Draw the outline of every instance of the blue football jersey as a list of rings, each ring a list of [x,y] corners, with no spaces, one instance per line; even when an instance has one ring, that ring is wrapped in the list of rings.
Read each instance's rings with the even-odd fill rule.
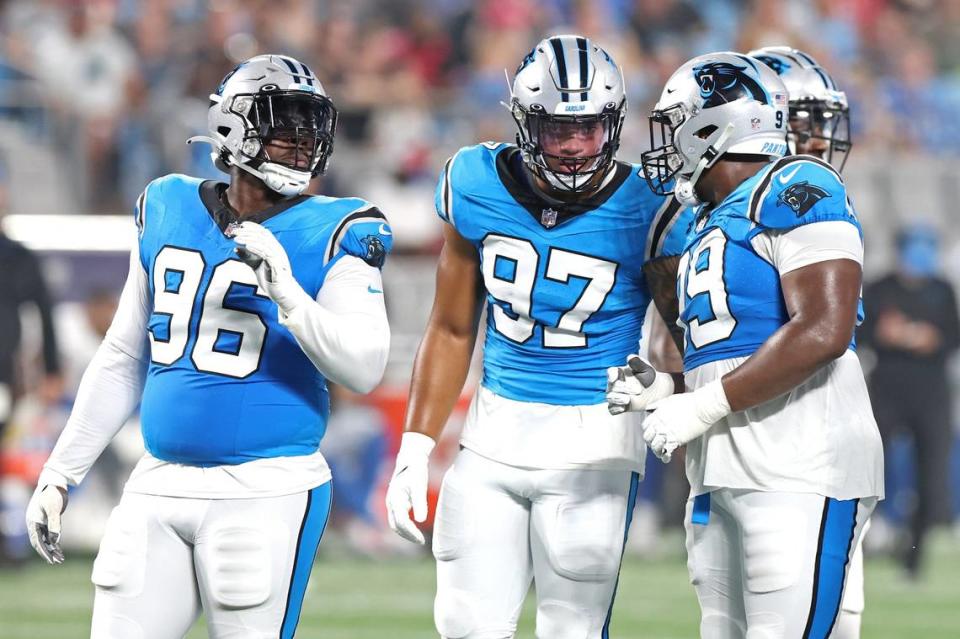
[[[150,286],[150,313],[148,325],[151,358],[142,398],[141,417],[145,446],[152,455],[166,461],[202,466],[240,463],[266,457],[306,455],[315,452],[324,433],[329,405],[325,379],[299,347],[291,333],[278,323],[278,308],[258,286],[253,270],[236,258],[234,241],[223,234],[232,213],[221,204],[220,194],[226,185],[171,174],[149,184],[137,204],[140,258]],[[316,297],[330,268],[345,255],[354,255],[379,268],[390,249],[392,238],[385,217],[370,204],[356,198],[342,199],[304,195],[283,201],[254,218],[272,232],[287,252],[295,278],[309,295]]]
[[[742,183],[711,211],[698,215],[681,260],[678,275],[678,296],[680,303],[680,321],[685,329],[684,368],[689,371],[708,362],[751,355],[789,319],[780,284],[780,276],[775,267],[757,254],[750,240],[766,230],[785,230],[814,222],[845,221],[855,226],[862,237],[862,231],[839,174],[826,163],[810,156],[791,156],[773,163]]]
[[[526,181],[518,148],[512,145],[487,143],[462,149],[446,163],[438,184],[435,203],[439,215],[477,248],[486,295],[487,320],[483,361],[483,385],[499,395],[515,400],[560,405],[586,405],[604,402],[605,368],[623,364],[626,356],[637,351],[644,314],[651,297],[641,268],[648,259],[681,252],[692,215],[683,211],[676,201],[652,195],[636,166],[618,162],[610,179],[597,193],[573,205],[551,206],[537,196]]]

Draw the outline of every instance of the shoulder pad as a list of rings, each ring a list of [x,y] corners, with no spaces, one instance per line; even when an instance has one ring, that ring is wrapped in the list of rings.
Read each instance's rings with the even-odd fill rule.
[[[343,216],[331,235],[324,254],[324,264],[329,263],[342,253],[358,257],[371,266],[381,269],[392,246],[393,235],[388,222],[383,213],[372,204],[364,202],[362,207],[353,210]]]
[[[684,207],[673,195],[664,198],[651,223],[645,253],[645,262],[661,257],[676,256],[682,254],[693,226],[694,212],[693,207]]]
[[[168,174],[168,175],[157,178],[148,183],[144,190],[138,198],[134,208],[135,220],[138,231],[142,236],[149,211],[159,198],[164,198],[172,190],[181,189],[185,187],[196,190],[203,180],[180,174]]]
[[[856,219],[847,197],[845,186],[839,174],[829,164],[811,156],[793,156],[778,160],[758,182],[750,193],[748,203],[750,220],[763,227],[785,229],[815,222],[845,220],[855,222]]]
[[[509,145],[505,143],[486,142],[462,148],[447,161],[440,175],[435,193],[435,205],[438,216],[444,221],[455,225],[455,214],[457,207],[457,194],[469,191],[475,180],[484,174],[486,170],[495,169],[496,156]]]

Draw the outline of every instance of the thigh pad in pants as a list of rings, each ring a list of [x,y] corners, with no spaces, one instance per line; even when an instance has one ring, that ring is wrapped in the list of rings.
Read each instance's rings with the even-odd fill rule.
[[[806,547],[807,517],[800,509],[785,507],[764,507],[747,508],[747,513],[742,517],[744,574],[746,591],[757,593],[771,592],[787,588],[796,583],[803,569],[804,554],[801,550]]]
[[[606,493],[574,500],[566,499],[560,500],[553,515],[544,517],[542,533],[550,563],[559,575],[577,581],[603,581],[614,579],[618,575],[624,539],[625,513],[625,496]]]
[[[227,609],[251,608],[262,604],[268,599],[274,579],[274,554],[271,550],[272,543],[281,543],[280,539],[274,540],[270,530],[271,523],[243,523],[232,521],[214,527],[209,532],[210,538],[201,551],[203,571],[209,595],[219,605]]]
[[[109,591],[118,597],[137,597],[143,592],[145,577],[148,539],[146,518],[137,507],[122,502],[111,512],[99,550],[93,566],[91,580],[98,587]]]

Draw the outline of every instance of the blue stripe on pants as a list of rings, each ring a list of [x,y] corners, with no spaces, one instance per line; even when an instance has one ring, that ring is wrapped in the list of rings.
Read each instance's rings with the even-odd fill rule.
[[[711,502],[711,494],[710,492],[695,496],[691,511],[691,524],[704,526],[708,524],[710,516]]]
[[[290,639],[294,636],[301,612],[303,600],[318,547],[329,516],[331,501],[331,482],[327,482],[307,492],[307,502],[297,542],[286,606],[280,633],[280,639]]]
[[[633,472],[630,479],[630,485],[627,502],[625,528],[623,542],[623,547],[621,553],[621,564],[630,526],[632,522],[639,482],[639,473]],[[618,574],[605,623],[602,630],[602,639],[609,639],[609,628],[612,616],[612,611],[618,585],[619,577],[619,569]]]
[[[842,501],[826,497],[821,523],[814,574],[810,611],[806,628],[803,635],[803,639],[826,639],[832,630],[840,608],[846,566],[848,562],[857,522],[858,499]]]

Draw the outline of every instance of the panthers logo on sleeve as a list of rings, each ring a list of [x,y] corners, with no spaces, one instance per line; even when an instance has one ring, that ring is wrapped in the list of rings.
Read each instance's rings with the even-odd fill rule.
[[[780,193],[777,199],[777,204],[781,206],[788,206],[800,217],[806,214],[816,203],[822,199],[831,197],[829,192],[822,188],[806,181],[802,181],[791,185]]]
[[[712,62],[697,66],[693,69],[694,77],[700,87],[700,96],[704,101],[703,108],[709,108],[719,106],[736,100],[742,97],[749,97],[764,104],[768,104],[767,94],[759,82],[744,72],[746,66],[739,66],[725,62]]]
[[[380,238],[376,235],[368,235],[361,240],[361,244],[365,249],[365,255],[362,259],[371,266],[378,268],[382,268],[386,258],[387,250]]]

